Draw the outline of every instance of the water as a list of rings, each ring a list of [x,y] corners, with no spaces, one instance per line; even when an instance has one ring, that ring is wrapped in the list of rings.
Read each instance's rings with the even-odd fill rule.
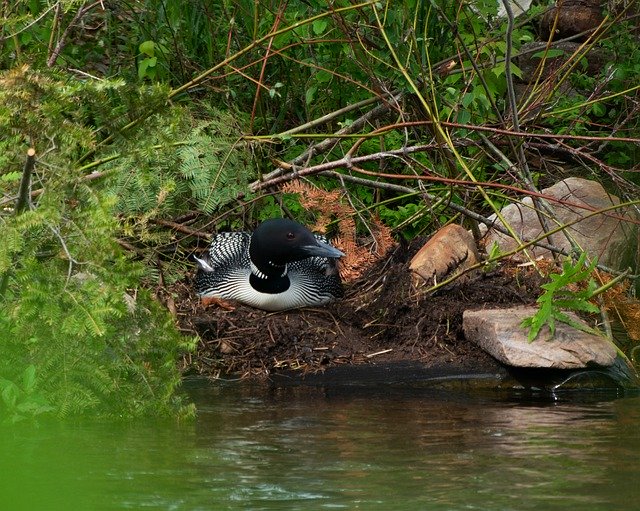
[[[185,424],[166,422],[106,423],[60,423],[40,427],[26,426],[0,429],[0,510],[93,510],[138,509],[152,510],[469,510],[640,509],[637,486],[640,476],[640,397],[530,402],[499,396],[397,388],[345,390],[297,387],[273,389],[236,385],[194,385],[190,390],[200,410],[196,422]]]

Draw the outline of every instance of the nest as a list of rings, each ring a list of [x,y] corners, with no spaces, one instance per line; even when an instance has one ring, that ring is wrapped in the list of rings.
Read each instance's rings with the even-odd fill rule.
[[[482,366],[483,360],[489,364],[488,355],[465,340],[462,331],[462,314],[465,309],[534,303],[539,293],[540,277],[531,269],[508,265],[460,284],[454,284],[435,295],[426,296],[412,286],[408,263],[412,254],[422,245],[420,240],[409,247],[399,245],[365,272],[361,277],[348,285],[345,298],[324,308],[309,308],[273,313],[269,313],[238,304],[233,309],[202,305],[191,289],[189,281],[178,283],[172,292],[178,296],[177,311],[182,330],[197,333],[200,339],[196,353],[185,359],[185,369],[210,377],[265,378],[276,372],[295,372],[302,374],[321,371],[333,366],[348,364],[366,364],[411,361],[435,367],[450,364],[471,368]]]

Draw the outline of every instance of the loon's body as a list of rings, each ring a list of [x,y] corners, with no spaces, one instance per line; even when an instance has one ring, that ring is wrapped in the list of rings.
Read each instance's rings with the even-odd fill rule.
[[[227,300],[235,300],[254,307],[269,311],[275,311],[310,306],[324,305],[344,295],[335,260],[345,254],[327,243],[326,237],[313,234],[299,223],[285,219],[273,219],[263,222],[253,233],[241,232],[231,232],[216,234],[205,259],[196,258],[199,268],[196,277],[196,291],[204,298],[215,298]]]

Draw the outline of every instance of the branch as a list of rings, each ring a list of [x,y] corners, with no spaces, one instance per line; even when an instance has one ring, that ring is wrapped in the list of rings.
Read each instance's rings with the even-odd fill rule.
[[[70,31],[85,14],[98,5],[102,5],[102,0],[100,0],[89,5],[84,4],[79,8],[74,17],[62,34],[47,61],[47,67],[51,68],[54,66],[59,55],[66,45],[68,36]]]
[[[26,209],[30,202],[29,192],[32,172],[35,164],[35,155],[36,153],[34,148],[29,148],[27,152],[27,158],[24,166],[20,185],[19,192],[14,211],[14,215],[18,216],[20,214]],[[7,269],[2,275],[0,279],[0,299],[4,297],[9,281],[10,269]]]
[[[252,192],[279,185],[292,180],[341,168],[345,168],[358,173],[382,179],[430,181],[459,186],[474,187],[496,188],[547,200],[569,207],[594,212],[598,210],[585,203],[575,203],[561,199],[557,199],[537,191],[534,191],[496,182],[490,182],[470,181],[433,175],[422,175],[392,174],[365,170],[356,165],[360,163],[380,160],[391,157],[402,158],[409,154],[423,151],[427,148],[432,148],[432,144],[427,146],[416,146],[355,157],[346,157],[333,161],[297,170],[293,165],[281,162],[280,168],[292,170],[287,174],[273,178],[268,181],[259,182],[249,186]],[[609,215],[613,218],[623,221],[640,225],[640,220],[614,215]]]
[[[344,175],[334,171],[324,171],[320,175],[338,179],[358,185],[406,194],[420,195],[428,202],[436,202],[439,198],[424,191],[390,183],[374,181],[349,175]],[[483,224],[505,235],[510,236],[509,231],[493,220],[450,200],[445,207]],[[545,235],[535,239],[525,238],[521,241],[527,246],[533,245],[564,256],[570,255],[566,250],[544,242]],[[569,226],[595,214],[608,214],[607,211],[635,204],[632,202],[620,204],[601,210],[595,210],[584,217],[578,217],[573,221],[557,228],[553,232]],[[598,264],[598,268],[613,275],[621,273],[617,270]],[[478,263],[474,268],[481,267],[498,259],[498,257]],[[500,256],[504,257],[515,254],[517,249]],[[639,277],[625,272],[625,276],[632,278]],[[443,285],[456,279],[453,278],[441,284]]]
[[[387,97],[382,97],[383,104],[377,106],[366,113],[347,126],[337,131],[337,132],[318,143],[311,146],[306,150],[288,163],[281,165],[273,171],[263,176],[260,181],[256,181],[250,185],[251,188],[259,186],[260,182],[265,182],[273,179],[281,175],[292,166],[305,165],[315,156],[319,154],[324,153],[332,149],[345,135],[349,135],[362,128],[373,120],[385,114],[390,110],[392,102],[398,102],[402,97],[402,92],[391,92]],[[354,106],[349,106],[303,125],[292,129],[275,136],[278,137],[284,137],[289,136],[305,129],[311,128],[328,121],[346,112],[354,109]],[[370,98],[357,104],[359,106],[364,106],[378,99],[379,98]],[[244,137],[249,139],[252,137]]]
[[[27,156],[23,170],[18,196],[14,212],[16,216],[23,212],[30,204],[30,193],[29,193],[31,182],[31,177],[35,163],[35,156],[36,152],[34,148],[29,148],[27,152]]]

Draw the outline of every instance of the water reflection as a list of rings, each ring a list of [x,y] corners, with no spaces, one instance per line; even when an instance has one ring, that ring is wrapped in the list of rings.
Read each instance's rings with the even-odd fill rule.
[[[446,510],[572,509],[578,506],[597,510],[626,508],[636,492],[640,398],[628,398],[587,403],[565,402],[518,402],[501,397],[454,394],[441,391],[392,388],[345,390],[297,387],[270,389],[240,385],[194,385],[189,388],[198,404],[199,414],[196,423],[60,424],[45,428],[12,430],[0,437],[1,489],[12,509],[107,509],[302,509]]]
[[[331,396],[321,389],[287,388],[263,394],[260,405],[249,403],[248,413],[227,415],[226,409],[210,409],[217,425],[223,422],[222,431],[214,432],[206,416],[199,423],[198,440],[219,446],[221,441],[233,451],[236,464],[269,481],[268,488],[279,488],[279,495],[298,496],[300,486],[309,495],[321,495],[334,506],[340,503],[349,509],[357,501],[368,509],[408,509],[423,504],[432,509],[450,509],[454,503],[476,509],[506,509],[565,508],[586,503],[594,510],[600,504],[604,510],[619,497],[611,492],[596,493],[590,490],[606,479],[612,465],[609,444],[622,442],[612,426],[616,424],[615,401],[590,404],[552,403],[525,404],[429,392],[407,394],[399,391],[357,396]],[[255,449],[244,444],[234,452],[236,437],[251,438]],[[261,487],[254,487],[252,495],[272,499],[275,495]],[[242,402],[242,390],[237,399]]]

